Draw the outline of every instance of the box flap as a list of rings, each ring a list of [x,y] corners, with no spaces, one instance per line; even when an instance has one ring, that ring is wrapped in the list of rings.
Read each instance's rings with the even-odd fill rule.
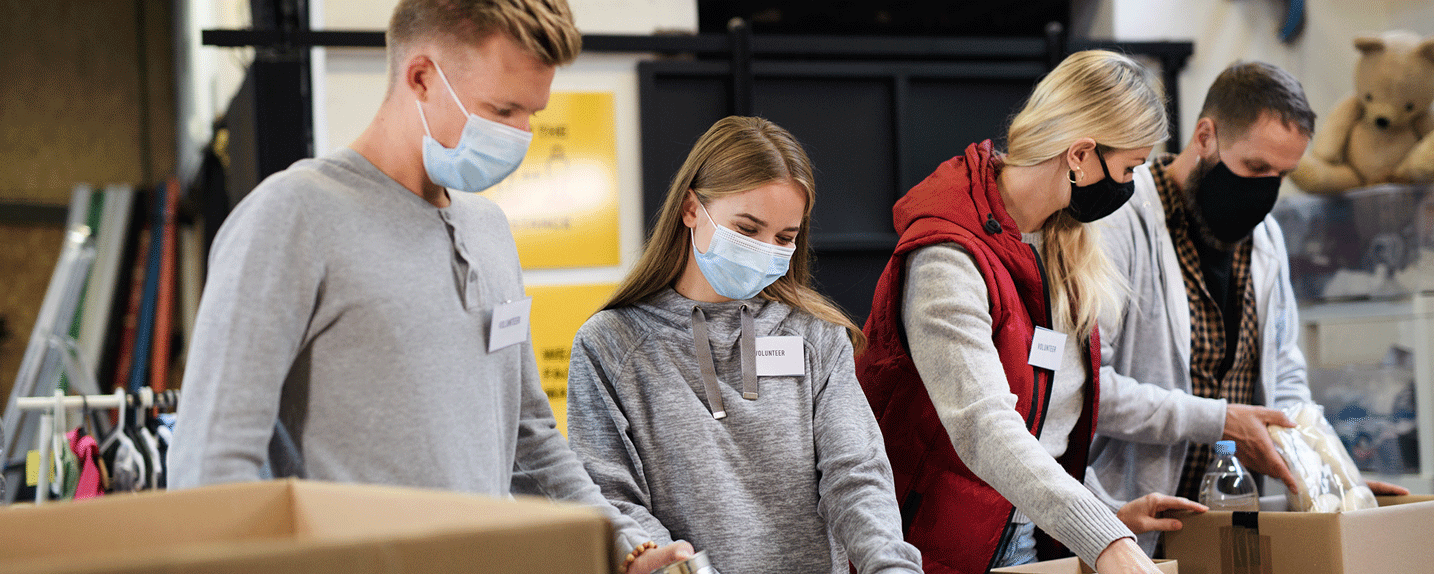
[[[1419,502],[1434,501],[1434,495],[1406,495],[1404,496],[1377,496],[1376,498],[1381,507],[1386,506],[1414,503]]]
[[[216,486],[191,490],[108,497],[93,501],[0,509],[0,574],[44,572],[125,573],[153,572],[186,573],[253,572],[307,574],[347,573],[532,572],[606,573],[611,567],[612,534],[606,519],[594,509],[532,500],[507,501],[441,491],[362,485],[346,485],[290,480]],[[115,536],[95,536],[98,525],[117,523]]]
[[[1310,573],[1329,572],[1331,567],[1344,561],[1340,539],[1339,527],[1336,514],[1285,511],[1281,512],[1259,512],[1259,534],[1263,541],[1269,541],[1271,545],[1270,555],[1275,572],[1289,572]]]
[[[598,510],[582,506],[553,502],[544,499],[524,497],[513,500],[498,500],[490,497],[436,490],[370,485],[358,485],[305,481],[295,484],[293,492],[296,532],[299,537],[331,541],[353,539],[385,538],[402,535],[419,535],[450,531],[470,532],[527,528],[534,525],[569,524],[596,524],[606,520]]]
[[[1183,525],[1182,530],[1165,533],[1165,552],[1168,557],[1178,560],[1183,574],[1217,574],[1236,571],[1236,566],[1259,567],[1267,563],[1279,566],[1274,572],[1320,572],[1329,565],[1341,563],[1338,528],[1334,515],[1290,512],[1247,512],[1211,511],[1203,514],[1181,513],[1177,515]],[[1286,540],[1300,540],[1301,544],[1276,543]]]
[[[6,564],[30,558],[55,554],[57,544],[64,544],[91,556],[112,557],[134,554],[137,547],[172,546],[221,540],[232,541],[288,538],[294,534],[288,482],[254,482],[221,485],[200,489],[171,492],[153,491],[135,494],[120,494],[82,501],[41,505],[13,505],[0,508],[0,563]],[[164,536],[149,536],[162,531]]]
[[[1180,514],[1184,529],[1165,534],[1166,555],[1178,559],[1183,574],[1212,574],[1241,571],[1231,566],[1232,557],[1249,566],[1253,558],[1255,570],[1281,574],[1359,574],[1365,572],[1425,572],[1434,561],[1434,544],[1429,543],[1429,524],[1434,523],[1434,496],[1407,496],[1403,497],[1380,497],[1381,508],[1334,514],[1291,512],[1236,513],[1212,511],[1202,515]],[[1246,528],[1243,532],[1234,529],[1236,521]]]
[[[1424,498],[1423,502],[1407,501],[1374,509],[1350,512],[1339,515],[1341,530],[1345,573],[1370,571],[1368,565],[1379,564],[1378,572],[1427,572],[1434,568],[1434,538],[1431,534],[1431,526],[1434,522],[1434,497],[1403,497],[1403,499]]]
[[[1094,574],[1094,570],[1074,556],[1062,559],[1045,561],[1018,566],[992,569],[991,573],[1020,574]],[[1178,574],[1178,563],[1174,560],[1155,560],[1157,567],[1163,574]]]

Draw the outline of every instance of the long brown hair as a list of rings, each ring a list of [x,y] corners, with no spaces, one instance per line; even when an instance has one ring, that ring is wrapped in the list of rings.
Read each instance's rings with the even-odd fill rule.
[[[654,228],[635,267],[624,279],[603,309],[613,309],[631,305],[672,284],[686,267],[691,245],[689,232],[683,221],[683,204],[689,190],[704,205],[715,199],[744,192],[774,181],[788,181],[802,189],[806,196],[806,204],[787,273],[762,291],[759,296],[806,312],[820,319],[844,327],[858,352],[865,346],[865,337],[851,319],[834,303],[811,287],[811,257],[809,251],[810,214],[816,197],[811,163],[800,143],[786,130],[763,118],[730,116],[718,121],[700,137],[672,182]]]

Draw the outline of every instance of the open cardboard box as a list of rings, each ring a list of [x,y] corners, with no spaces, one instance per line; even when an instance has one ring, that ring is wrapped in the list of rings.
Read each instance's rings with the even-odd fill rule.
[[[288,480],[221,485],[192,490],[108,496],[95,500],[0,508],[0,573],[61,572],[88,573],[154,572],[181,573],[258,572],[273,573],[341,573],[546,572],[606,574],[611,570],[612,533],[606,520],[597,510],[534,499],[506,500],[432,490]]]
[[[1180,531],[1165,533],[1165,556],[1178,560],[1183,574],[1385,574],[1434,572],[1434,496],[1402,496],[1398,497],[1379,497],[1381,508],[1333,514],[1296,512],[1243,512],[1213,511],[1203,514],[1180,514],[1183,527]]]
[[[1079,559],[1074,557],[1040,562],[1018,566],[992,569],[991,573],[1026,574],[1094,574],[1094,570]],[[1179,574],[1177,562],[1173,560],[1156,560],[1156,567],[1164,574]]]

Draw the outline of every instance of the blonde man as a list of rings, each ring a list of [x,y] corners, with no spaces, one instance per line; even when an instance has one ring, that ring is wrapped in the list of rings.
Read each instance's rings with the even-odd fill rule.
[[[475,194],[502,180],[520,164],[531,138],[529,117],[546,106],[555,69],[577,57],[581,39],[564,0],[402,0],[394,11],[388,34],[390,88],[373,122],[351,146],[320,158],[302,161],[267,179],[236,207],[216,236],[180,404],[170,483],[175,488],[260,479],[267,464],[279,476],[430,487],[498,496],[522,492],[591,504],[604,510],[615,524],[617,553],[628,571],[642,573],[691,553],[691,546],[680,542],[653,551],[646,532],[607,503],[559,433],[537,377],[531,342],[495,343],[505,302],[524,298],[519,262],[506,219],[493,203]],[[276,441],[276,420],[293,441]]]

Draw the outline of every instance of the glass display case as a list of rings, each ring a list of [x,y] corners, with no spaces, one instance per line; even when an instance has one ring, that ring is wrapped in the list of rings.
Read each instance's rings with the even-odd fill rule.
[[[1300,303],[1302,328],[1300,344],[1306,355],[1311,392],[1366,477],[1401,484],[1416,493],[1434,493],[1434,192],[1430,186],[1381,185],[1353,190],[1337,196],[1291,196],[1283,198],[1273,212],[1282,227],[1291,259],[1291,280]]]

